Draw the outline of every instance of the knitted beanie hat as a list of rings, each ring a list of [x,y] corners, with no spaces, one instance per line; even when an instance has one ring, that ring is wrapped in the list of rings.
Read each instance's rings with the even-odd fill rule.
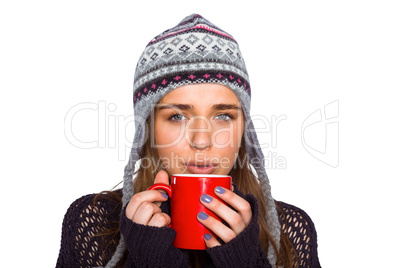
[[[261,150],[250,116],[250,85],[246,67],[237,43],[233,37],[199,15],[194,14],[185,18],[176,26],[155,37],[146,47],[137,64],[134,80],[134,94],[135,134],[129,160],[124,173],[123,198],[123,209],[133,196],[133,177],[136,162],[140,159],[142,147],[146,138],[145,122],[156,104],[169,92],[183,85],[206,83],[216,83],[226,86],[234,92],[242,106],[245,124],[244,131],[246,150],[256,172],[264,195],[267,209],[267,221],[270,232],[279,249],[280,227],[276,210],[264,164],[264,156]],[[114,267],[122,256],[125,250],[125,244],[122,236],[115,253],[106,267]],[[269,245],[267,255],[271,264],[275,268],[276,258],[272,245]]]

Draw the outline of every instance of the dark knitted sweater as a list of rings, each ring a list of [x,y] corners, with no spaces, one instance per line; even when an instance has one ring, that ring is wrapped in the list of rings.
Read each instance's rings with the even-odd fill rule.
[[[167,226],[162,228],[146,226],[134,223],[125,217],[125,213],[121,213],[115,202],[108,198],[101,198],[94,203],[95,194],[91,194],[77,199],[68,209],[63,222],[61,245],[56,267],[89,267],[104,266],[112,256],[119,239],[119,234],[102,237],[95,235],[103,230],[120,225],[120,230],[124,237],[128,251],[127,260],[124,267],[189,267],[189,255],[187,250],[174,248],[173,243],[175,231]],[[251,195],[244,196],[236,191],[250,203],[253,214],[252,221],[243,232],[230,242],[221,246],[208,249],[204,251],[199,251],[203,260],[203,267],[271,267],[262,249],[259,241],[258,210],[257,200]],[[318,258],[316,232],[313,223],[308,215],[302,210],[294,206],[281,202],[276,202],[280,209],[279,213],[282,229],[289,237],[297,252],[299,260],[299,267],[320,267]],[[164,202],[161,207],[164,212],[169,214],[169,202]]]

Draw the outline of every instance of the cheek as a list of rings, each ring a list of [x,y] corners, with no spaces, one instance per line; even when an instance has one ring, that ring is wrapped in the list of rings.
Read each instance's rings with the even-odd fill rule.
[[[165,124],[160,124],[156,123],[155,126],[155,144],[163,146],[164,148],[169,147],[173,147],[179,143],[183,140],[184,132],[182,127],[170,127],[169,125]]]
[[[239,147],[241,142],[241,138],[243,134],[243,128],[240,124],[239,126],[235,124],[233,125],[228,126],[230,127],[219,128],[215,130],[214,131],[211,138],[212,138],[212,144],[213,144],[215,148],[221,149],[225,149],[226,147],[237,148]]]
[[[221,168],[223,168],[225,174],[227,174],[232,168],[235,163],[238,156],[239,150],[240,149],[242,133],[240,134],[231,133],[231,136],[226,133],[221,133],[215,137],[217,138],[217,141],[222,145],[218,146],[214,146],[215,152],[220,156],[221,162]]]
[[[240,144],[242,134],[231,131],[222,131],[220,132],[215,132],[213,136],[213,140],[212,142],[216,148],[225,149],[223,148],[230,147],[238,147]]]
[[[235,163],[238,156],[239,148],[240,147],[226,147],[225,149],[221,149],[220,152],[220,169],[219,173],[224,174],[228,174],[233,167]]]
[[[186,144],[184,136],[184,131],[180,128],[176,127],[172,128],[166,125],[164,126],[159,126],[159,128],[155,129],[155,144],[154,146],[160,158],[169,159],[170,162],[174,161],[174,155],[179,155],[185,150]]]
[[[178,140],[178,135],[175,135],[177,134],[173,132],[163,131],[155,134],[155,144],[164,147],[164,148],[174,146],[174,144],[176,144],[179,139]]]

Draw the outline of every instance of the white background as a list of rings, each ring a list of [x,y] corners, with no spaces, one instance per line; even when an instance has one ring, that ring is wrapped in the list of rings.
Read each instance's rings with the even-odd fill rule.
[[[156,35],[173,26],[190,13],[199,13],[234,36],[240,45],[251,78],[253,115],[286,116],[276,127],[276,147],[265,150],[275,152],[278,159],[286,160],[286,167],[281,169],[271,166],[267,171],[271,181],[274,198],[299,206],[311,216],[318,232],[319,256],[323,267],[394,267],[400,260],[400,186],[401,135],[401,111],[400,98],[402,66],[401,7],[397,1],[283,1],[257,5],[252,1],[172,1],[98,1],[5,1],[0,4],[0,43],[1,189],[2,266],[7,267],[54,267],[58,254],[63,216],[71,202],[82,195],[110,189],[122,179],[127,154],[123,147],[129,145],[133,131],[130,116],[132,112],[132,83],[136,63],[146,44]],[[339,150],[328,152],[335,163],[339,154],[339,163],[333,167],[312,156],[302,144],[302,123],[312,113],[335,101],[339,104],[339,117],[334,118],[332,126],[339,125],[339,134],[331,127],[326,141],[325,122],[305,132],[309,147],[318,148],[327,142],[329,147],[339,142]],[[71,126],[75,136],[82,141],[99,141],[97,148],[89,149],[78,148],[65,136],[65,119],[72,107],[81,103],[105,104],[108,110],[101,109],[77,113]],[[258,133],[262,143],[271,143],[272,133]],[[98,120],[98,111],[106,113],[102,119]]]

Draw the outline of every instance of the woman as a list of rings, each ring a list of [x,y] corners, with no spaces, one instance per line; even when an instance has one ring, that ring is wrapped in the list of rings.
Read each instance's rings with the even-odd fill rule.
[[[250,116],[250,87],[246,68],[237,43],[232,37],[199,15],[191,15],[182,20],[177,26],[164,32],[156,37],[148,44],[137,65],[134,83],[134,107],[136,130],[132,150],[125,170],[123,190],[81,197],[71,205],[64,219],[61,246],[57,267],[90,267],[97,266],[116,267],[303,267],[320,267],[317,254],[316,234],[313,223],[306,213],[296,207],[273,200],[268,178],[265,172],[263,157]],[[169,183],[169,177],[176,173],[230,174],[234,180],[232,189],[216,188],[215,192],[226,204],[207,196],[200,197],[200,202],[223,219],[223,224],[204,213],[198,214],[198,220],[219,238],[207,234],[204,238],[208,250],[196,251],[177,249],[172,245],[176,232],[168,226],[170,222],[169,201],[165,193],[146,189],[154,183]]]

